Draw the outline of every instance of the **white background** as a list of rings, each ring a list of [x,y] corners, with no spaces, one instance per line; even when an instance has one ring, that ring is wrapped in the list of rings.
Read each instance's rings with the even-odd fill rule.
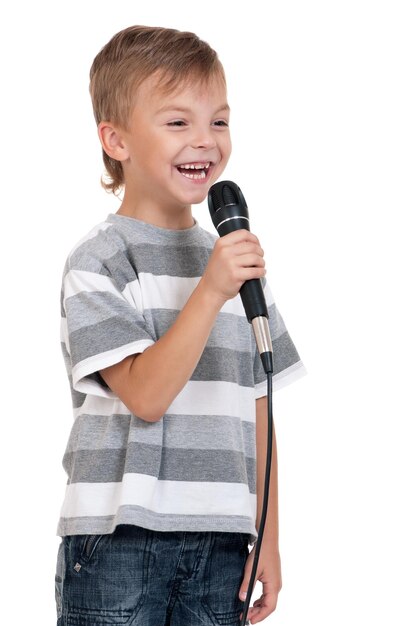
[[[55,535],[66,479],[61,462],[72,421],[70,394],[59,343],[59,303],[61,274],[67,254],[79,238],[118,207],[118,201],[100,189],[101,155],[88,93],[88,72],[94,56],[116,31],[133,24],[159,25],[194,31],[218,51],[228,77],[234,153],[224,176],[240,184],[249,205],[252,227],[266,251],[268,277],[280,310],[309,375],[275,394],[274,407],[279,459],[280,541],[283,583],[276,612],[263,623],[285,626],[415,625],[415,590],[415,384],[414,232],[416,116],[415,69],[415,22],[411,2],[382,0],[247,2],[164,2],[160,1],[14,2],[0,15],[2,80],[1,115],[2,426],[2,536],[3,616],[9,607],[13,624],[55,624],[54,575],[59,538]],[[201,225],[213,231],[205,202],[194,213]],[[262,593],[258,583],[252,601]]]

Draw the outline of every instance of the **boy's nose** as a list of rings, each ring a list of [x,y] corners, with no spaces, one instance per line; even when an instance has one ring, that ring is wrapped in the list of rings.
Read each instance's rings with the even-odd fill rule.
[[[200,129],[195,131],[195,133],[192,138],[191,143],[193,148],[203,148],[208,149],[212,148],[216,146],[216,142],[215,138],[209,130]]]

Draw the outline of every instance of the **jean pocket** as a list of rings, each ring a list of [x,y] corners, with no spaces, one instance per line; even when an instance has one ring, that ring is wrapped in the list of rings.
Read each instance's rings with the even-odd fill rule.
[[[82,541],[80,559],[81,560],[87,563],[91,558],[96,550],[98,545],[104,536],[103,534],[90,534],[82,536]]]

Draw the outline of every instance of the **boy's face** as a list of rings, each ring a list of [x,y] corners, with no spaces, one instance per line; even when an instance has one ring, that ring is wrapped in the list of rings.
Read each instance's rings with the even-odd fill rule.
[[[180,88],[168,95],[163,95],[157,87],[156,76],[151,76],[139,87],[137,100],[132,112],[129,130],[122,133],[128,154],[127,159],[122,162],[126,181],[126,191],[135,193],[138,201],[150,202],[167,209],[200,203],[206,198],[209,188],[219,177],[227,164],[231,151],[231,142],[229,130],[229,111],[225,87],[220,79],[214,78],[206,88],[198,84]]]

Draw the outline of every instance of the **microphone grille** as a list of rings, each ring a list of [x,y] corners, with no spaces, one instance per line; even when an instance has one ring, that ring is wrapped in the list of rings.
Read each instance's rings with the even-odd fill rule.
[[[218,193],[218,188],[214,188],[212,187],[210,191],[210,196],[211,198],[214,211],[216,211],[221,207],[222,203],[221,199]]]
[[[238,199],[235,194],[234,190],[229,186],[228,185],[224,185],[222,190],[223,200],[225,205],[233,204],[237,204],[238,203]]]

